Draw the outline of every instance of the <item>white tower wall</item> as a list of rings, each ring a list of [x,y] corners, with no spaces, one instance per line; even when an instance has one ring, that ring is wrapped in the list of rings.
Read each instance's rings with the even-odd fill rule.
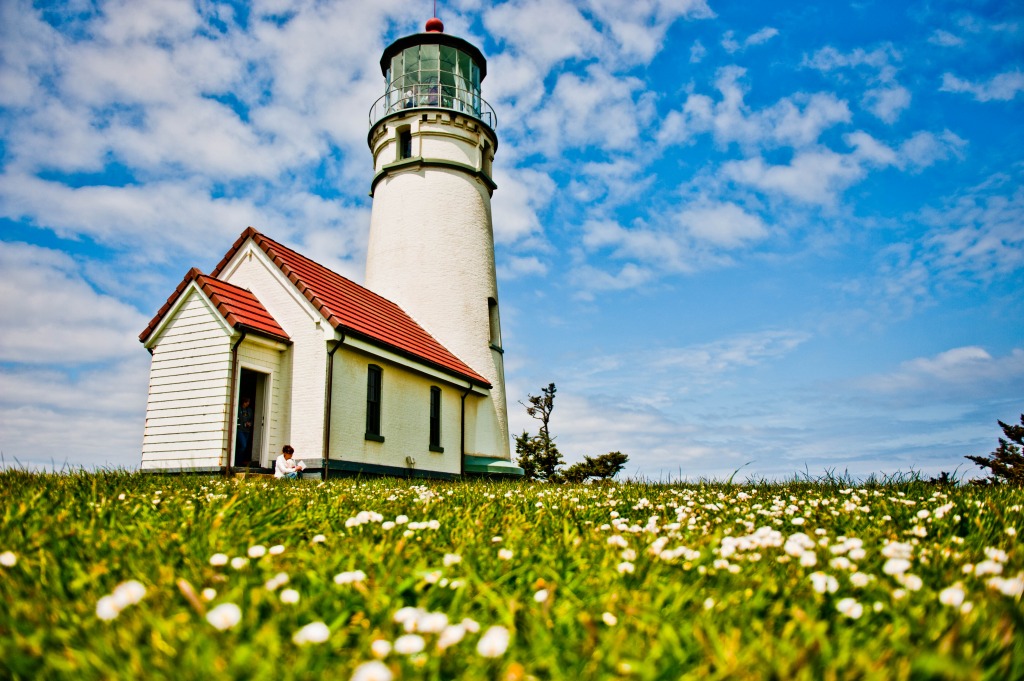
[[[490,196],[494,186],[489,176],[497,141],[492,131],[474,118],[453,112],[419,109],[378,122],[371,132],[370,143],[376,172],[366,270],[366,286],[400,305],[436,339],[492,383],[491,396],[472,409],[467,397],[466,454],[510,459],[504,377],[496,310],[490,308],[498,302]],[[399,136],[402,132],[412,137],[408,158],[400,159]]]

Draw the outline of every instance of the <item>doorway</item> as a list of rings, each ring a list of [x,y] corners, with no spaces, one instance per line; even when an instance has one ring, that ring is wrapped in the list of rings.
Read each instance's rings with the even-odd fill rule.
[[[238,410],[234,460],[234,467],[262,467],[263,451],[265,446],[266,414],[267,404],[266,393],[268,374],[242,367],[239,379]]]

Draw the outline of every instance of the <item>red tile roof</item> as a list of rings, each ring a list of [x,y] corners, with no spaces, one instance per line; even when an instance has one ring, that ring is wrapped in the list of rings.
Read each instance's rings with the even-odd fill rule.
[[[194,281],[215,305],[218,311],[232,328],[257,333],[274,339],[291,342],[287,334],[253,294],[247,290],[203,274],[196,268],[192,268],[141,334],[140,341],[145,342],[190,283]]]
[[[434,338],[396,304],[265,236],[250,226],[243,232],[210,275],[216,278],[248,238],[252,239],[333,327],[376,344],[486,387],[490,387],[489,381],[463,362]]]

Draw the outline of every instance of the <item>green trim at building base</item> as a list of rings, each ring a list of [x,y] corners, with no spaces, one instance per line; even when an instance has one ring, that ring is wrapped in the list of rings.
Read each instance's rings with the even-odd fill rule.
[[[464,462],[464,470],[467,475],[502,476],[503,477],[522,477],[525,471],[508,460],[474,456],[466,456]]]
[[[410,478],[455,480],[461,477],[456,473],[451,473],[411,468],[407,468],[342,460],[332,459],[328,461],[328,478],[337,475],[353,476],[362,475],[387,476]],[[322,469],[306,468],[305,475],[313,473],[322,472]]]
[[[178,467],[174,468],[170,467],[156,468],[140,468],[140,472],[145,474],[164,475],[203,474],[214,474],[225,475],[225,470],[223,466],[199,466],[195,467]]]
[[[387,476],[405,478],[454,480],[460,478],[460,474],[420,469],[390,466],[343,460],[331,459],[328,463],[328,477],[337,476],[349,477],[362,475]],[[466,477],[507,477],[518,478],[524,475],[523,469],[506,460],[475,456],[465,456],[464,473]],[[177,475],[188,474],[224,474],[224,467],[183,467],[179,468],[140,469],[142,473],[151,474]],[[252,469],[241,467],[233,468],[231,472],[244,473],[272,473],[274,469]],[[303,478],[319,477],[323,471],[322,467],[307,467],[303,473]]]

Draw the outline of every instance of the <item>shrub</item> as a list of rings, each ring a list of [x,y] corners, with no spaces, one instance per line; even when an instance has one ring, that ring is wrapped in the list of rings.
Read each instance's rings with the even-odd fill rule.
[[[1024,485],[1024,439],[1024,414],[1021,414],[1021,425],[1011,425],[998,421],[1006,437],[999,437],[999,447],[987,456],[977,456],[969,455],[965,457],[983,468],[989,469],[990,475],[989,482],[994,483],[1003,482],[1015,485]]]

